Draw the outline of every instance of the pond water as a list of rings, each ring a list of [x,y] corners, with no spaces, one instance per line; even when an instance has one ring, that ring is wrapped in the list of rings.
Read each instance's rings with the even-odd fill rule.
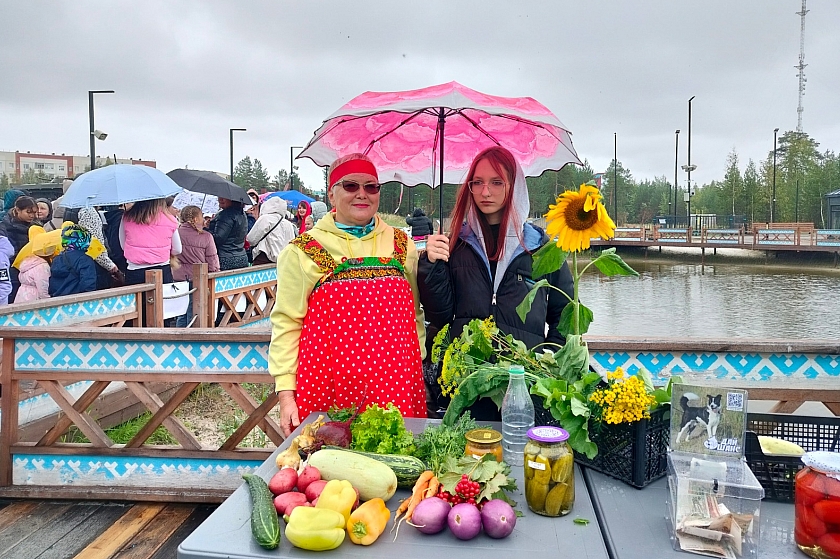
[[[656,261],[627,260],[641,277],[605,277],[598,272],[586,275],[581,283],[581,300],[593,311],[595,320],[588,331],[593,335],[670,337],[677,338],[736,338],[837,339],[840,335],[840,269],[811,269],[730,263],[706,265]]]

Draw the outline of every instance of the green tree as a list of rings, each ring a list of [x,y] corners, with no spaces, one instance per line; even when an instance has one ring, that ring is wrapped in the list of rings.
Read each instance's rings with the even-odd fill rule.
[[[767,199],[766,194],[760,187],[759,175],[754,161],[750,159],[744,172],[743,176],[743,180],[745,200],[745,214],[749,223],[753,223],[758,219],[765,214],[764,209],[767,204]]]
[[[249,188],[252,188],[260,192],[268,187],[269,183],[269,175],[259,159],[254,159],[252,167],[252,175],[251,173]]]
[[[613,160],[610,165],[605,174],[602,188],[602,192],[606,209],[617,225],[622,225],[628,223],[628,202],[633,195],[633,191],[635,188],[635,182],[632,175],[628,169],[624,168],[620,161]],[[615,213],[614,208],[617,208],[617,215],[612,215]],[[613,200],[616,195],[617,199]]]
[[[252,162],[250,156],[246,156],[235,166],[232,182],[244,188],[250,188],[250,186],[254,171]]]
[[[797,219],[797,207],[799,221],[819,223],[822,200],[819,168],[822,166],[822,156],[817,149],[819,144],[806,133],[791,131],[787,131],[779,138],[777,149],[777,200],[775,221],[789,222]]]
[[[723,181],[721,185],[720,199],[727,202],[714,209],[714,213],[721,215],[729,214],[734,215],[745,206],[744,197],[744,190],[743,179],[739,167],[739,157],[734,147],[727,157],[726,168]]]

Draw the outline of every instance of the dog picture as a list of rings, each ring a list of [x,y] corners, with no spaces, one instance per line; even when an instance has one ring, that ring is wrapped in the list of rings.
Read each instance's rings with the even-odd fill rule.
[[[690,405],[691,402],[700,402],[700,396],[687,391],[680,399],[679,403],[682,410],[682,417],[680,423],[680,430],[676,440],[677,444],[682,440],[686,442],[696,433],[702,433],[705,429],[707,441],[716,441],[716,433],[721,420],[722,410],[721,404],[722,394],[706,395],[707,401],[705,406]],[[708,448],[716,448],[716,443]]]

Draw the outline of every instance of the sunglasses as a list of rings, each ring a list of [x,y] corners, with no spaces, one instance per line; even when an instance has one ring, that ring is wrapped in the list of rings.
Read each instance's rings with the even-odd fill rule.
[[[363,187],[366,193],[371,194],[379,194],[381,187],[381,185],[377,183],[369,183],[362,185],[355,181],[341,181],[340,183],[342,187],[345,191],[350,193],[354,193],[358,191],[360,187]]]

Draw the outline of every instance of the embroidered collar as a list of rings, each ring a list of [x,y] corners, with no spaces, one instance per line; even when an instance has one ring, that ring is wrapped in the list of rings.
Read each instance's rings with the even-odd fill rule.
[[[336,227],[342,231],[346,232],[355,237],[360,238],[364,237],[372,232],[375,226],[375,216],[369,224],[362,226],[358,226],[346,225],[336,222],[335,223]]]

